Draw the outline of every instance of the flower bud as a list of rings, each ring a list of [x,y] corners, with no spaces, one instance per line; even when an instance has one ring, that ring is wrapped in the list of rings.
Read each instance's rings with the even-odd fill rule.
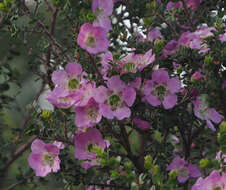
[[[207,159],[201,159],[200,162],[200,167],[203,169],[207,167],[208,167],[208,166],[210,163],[211,162]]]
[[[178,171],[176,170],[171,170],[169,174],[170,180],[175,180],[176,179],[178,175]]]

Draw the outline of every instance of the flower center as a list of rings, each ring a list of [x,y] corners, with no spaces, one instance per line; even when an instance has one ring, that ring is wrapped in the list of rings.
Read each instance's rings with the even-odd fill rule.
[[[92,35],[88,35],[88,36],[85,41],[85,44],[90,47],[93,47],[94,48],[96,42],[96,38],[93,36]]]
[[[105,11],[103,9],[99,8],[97,8],[96,11],[97,18],[98,16],[102,16],[100,15]]]
[[[163,85],[159,85],[155,88],[154,95],[156,96],[161,100],[163,100],[166,95],[167,95],[167,90],[165,86]]]
[[[97,146],[98,148],[98,144],[93,142],[89,142],[87,146],[87,149],[88,153],[95,153],[95,150]]]
[[[125,69],[127,71],[131,71],[135,69],[136,67],[136,66],[133,62],[130,62],[123,64],[123,69]]]
[[[89,153],[90,152],[91,152],[93,148],[93,144],[89,143],[91,144],[88,144],[88,149],[87,147]]]
[[[198,111],[201,116],[205,118],[208,118],[208,109],[209,109],[207,105],[203,104],[199,106]]]
[[[183,167],[178,170],[178,175],[184,178],[186,178],[189,174],[189,172],[187,168]]]
[[[51,167],[52,167],[54,163],[55,157],[53,154],[49,153],[45,153],[43,156],[43,159],[45,164],[50,166]]]
[[[88,118],[91,120],[95,121],[97,119],[98,115],[97,109],[94,107],[90,107],[89,109],[88,107],[87,114]]]
[[[222,188],[220,187],[216,187],[212,190],[222,190]]]
[[[109,101],[109,105],[114,109],[115,109],[121,105],[121,100],[119,96],[114,94],[115,95],[110,96]]]
[[[60,97],[57,99],[59,103],[64,103],[62,104],[67,103],[73,100],[72,99],[71,97]]]
[[[76,79],[71,79],[73,80],[69,80],[68,85],[70,89],[76,89],[78,87],[79,83],[80,82]]]

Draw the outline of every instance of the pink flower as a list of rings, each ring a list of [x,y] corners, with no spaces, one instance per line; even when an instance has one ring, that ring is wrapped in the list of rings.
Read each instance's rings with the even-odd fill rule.
[[[111,15],[113,11],[113,7],[114,5],[112,0],[93,0],[92,5],[92,10],[98,17],[98,15],[105,16],[109,16]]]
[[[46,93],[46,98],[50,103],[59,108],[69,108],[76,104],[76,103],[80,101],[80,94],[76,93],[72,93],[69,91],[63,88],[56,87],[53,91]]]
[[[80,106],[81,107],[86,106],[90,99],[94,96],[94,92],[96,88],[96,86],[95,82],[91,81],[91,82],[85,84],[81,87],[79,92],[80,94],[80,98],[76,105],[76,106]]]
[[[144,89],[145,99],[153,106],[158,106],[162,103],[164,108],[167,109],[173,108],[177,102],[177,96],[175,93],[179,92],[181,85],[180,81],[176,78],[169,78],[168,72],[163,69],[159,69],[159,70],[153,72],[152,76],[152,80],[148,80],[145,82]]]
[[[137,77],[135,80],[129,83],[128,82],[128,86],[132,87],[133,88],[138,92],[140,91],[142,81],[141,77]]]
[[[185,183],[188,179],[192,177],[192,178],[196,178],[201,176],[201,174],[197,167],[194,165],[189,163],[182,158],[181,158],[178,156],[176,156],[173,160],[171,164],[167,166],[167,171],[176,170],[178,173],[178,178],[177,178],[180,183]]]
[[[142,120],[138,118],[134,118],[133,121],[133,123],[137,126],[142,130],[148,130],[150,128],[150,124],[146,121]]]
[[[159,29],[157,28],[153,28],[155,29],[150,30],[147,35],[147,40],[152,41],[159,39],[162,39],[163,37]]]
[[[75,158],[79,159],[80,160],[91,160],[96,159],[96,153],[92,152],[91,153],[91,148],[90,146],[96,145],[102,148],[103,150],[109,146],[109,142],[107,142],[103,139],[101,134],[98,129],[93,128],[89,128],[87,131],[76,135],[74,138],[75,152]]]
[[[88,161],[89,160],[85,161],[82,163],[82,167],[86,170],[87,170],[92,167],[94,166],[98,166],[100,164],[96,161],[98,160],[90,160]]]
[[[178,137],[174,135],[173,134],[170,138],[170,142],[174,145],[178,144],[180,141]]]
[[[108,79],[107,78],[108,71],[112,69],[112,65],[109,63],[113,62],[113,56],[111,52],[109,51],[107,52],[102,54],[101,53],[99,57],[101,58],[101,67],[100,71],[104,78],[104,79]]]
[[[92,7],[93,12],[95,13],[97,17],[95,21],[93,22],[93,26],[97,27],[101,27],[105,29],[107,33],[110,30],[111,26],[111,21],[109,17],[112,13],[113,9],[113,4],[112,0],[93,0]]]
[[[225,164],[226,162],[226,154],[223,154],[222,151],[219,151],[216,156],[216,160],[220,161],[222,159]]]
[[[216,123],[220,123],[220,122],[222,119],[220,114],[213,108],[209,108],[208,103],[206,100],[206,95],[200,95],[202,96],[198,96],[195,101],[193,101],[194,108],[194,112],[195,116],[202,120],[206,120],[207,125],[210,129],[214,131],[216,130],[212,122]]]
[[[151,48],[150,50],[145,53],[144,55],[140,54],[136,55],[138,56],[138,65],[137,67],[139,71],[141,71],[146,67],[155,61],[155,53],[154,55]]]
[[[219,40],[222,42],[220,43],[226,42],[226,33],[221,34],[219,36]]]
[[[118,63],[121,68],[121,74],[129,73],[136,73],[137,71],[141,71],[146,67],[155,61],[155,54],[152,53],[152,49],[151,49],[144,54],[135,54],[134,52],[129,54],[125,57]]]
[[[130,117],[131,113],[130,109],[129,109],[133,104],[135,100],[136,96],[136,92],[132,87],[126,86],[126,84],[122,81],[121,81],[119,76],[114,76],[110,78],[109,78],[107,82],[107,88],[103,86],[98,87],[95,93],[94,98],[100,105],[100,111],[103,116],[109,119],[113,119],[115,117],[119,120]]]
[[[62,69],[54,71],[52,75],[52,80],[53,82],[57,87],[64,88],[70,91],[74,91],[78,89],[80,86],[82,82],[82,66],[79,64],[75,62],[71,62],[66,65],[65,70]]]
[[[93,128],[89,128],[86,132],[82,132],[78,134],[74,137],[75,153],[75,158],[79,159],[80,160],[85,160],[85,162],[83,162],[83,168],[87,169],[93,166],[98,165],[97,158],[97,156],[95,152],[93,152],[92,147],[95,145],[99,147],[103,150],[106,148],[108,148],[110,146],[109,141],[103,139],[101,134],[98,129]]]
[[[168,42],[165,46],[163,50],[163,56],[166,57],[173,54],[177,51],[178,47],[178,45],[177,41],[173,40],[172,40]]]
[[[130,53],[126,56],[120,60],[121,61],[117,64],[120,66],[121,70],[121,74],[130,73],[136,73],[138,69],[138,56],[133,52],[131,53]]]
[[[49,102],[55,106],[61,108],[68,108],[72,106],[78,102],[81,96],[81,92],[79,90],[83,84],[83,83],[87,82],[82,78],[83,76],[82,69],[81,65],[76,63],[77,62],[71,62],[66,65],[65,70],[62,69],[54,71],[52,75],[52,80],[53,82],[56,86],[53,91],[50,92],[46,94],[46,97]]]
[[[191,77],[191,79],[195,80],[193,79],[197,80],[201,80],[203,77],[203,76],[199,71],[196,71]]]
[[[174,10],[178,8],[182,7],[182,2],[180,1],[173,3],[175,2],[170,1],[167,5],[167,11],[170,11],[173,7]]]
[[[95,27],[101,27],[107,32],[109,32],[111,28],[111,19],[108,17],[100,16],[95,19],[97,20],[94,20],[93,25]]]
[[[194,185],[193,184],[192,190],[225,190],[226,188],[226,174],[224,171],[221,176],[217,170],[213,170],[210,175],[203,179],[204,178],[199,178]]]
[[[60,160],[58,156],[59,154],[59,149],[56,145],[52,144],[45,144],[42,140],[38,139],[34,140],[31,146],[32,153],[29,156],[28,161],[31,168],[35,170],[35,172],[36,176],[40,176],[43,177],[52,172],[57,172],[60,168]]]
[[[77,106],[75,109],[75,125],[82,128],[85,127],[92,127],[94,124],[99,123],[102,117],[102,114],[100,113],[99,104],[95,102],[95,101],[92,97],[85,106],[81,107],[82,106]]]
[[[136,33],[136,38],[138,42],[145,42],[146,39],[145,38],[143,34],[144,33],[142,33],[138,31],[136,31],[135,35]]]
[[[77,41],[77,42],[81,47],[89,52],[89,53],[94,54],[105,51],[108,47],[109,46],[109,42],[107,39],[107,34],[105,29],[101,27],[97,27],[93,26],[89,23],[86,23],[81,26]]]
[[[200,6],[200,0],[186,0],[186,4],[188,8],[195,9]]]
[[[89,186],[86,190],[101,190],[101,188],[96,186],[91,186],[93,185]]]
[[[109,50],[108,52],[101,54],[100,55],[101,59],[101,63],[103,67],[107,67],[106,66],[108,67],[109,66],[109,62],[112,62],[113,60],[113,56],[111,52]]]
[[[54,141],[53,144],[54,145],[59,149],[64,149],[65,147],[65,146],[62,142],[58,141]]]
[[[204,38],[215,36],[214,35],[212,32],[212,31],[216,31],[216,28],[214,27],[202,26],[198,28],[194,33],[196,35],[201,39],[205,39]]]
[[[207,45],[204,40],[205,38],[210,37],[215,35],[211,32],[217,30],[213,27],[202,26],[198,28],[197,29],[195,32],[183,32],[178,41],[178,45],[186,46],[191,48],[192,49],[196,49],[200,51],[197,53],[205,53],[209,51],[209,49]]]
[[[188,31],[183,33],[182,33],[178,41],[178,45],[186,46],[190,47],[189,46],[191,42],[194,38],[195,37],[197,36],[193,33]]]

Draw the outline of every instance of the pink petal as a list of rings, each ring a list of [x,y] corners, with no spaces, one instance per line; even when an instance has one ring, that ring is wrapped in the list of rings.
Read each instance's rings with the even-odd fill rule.
[[[146,121],[142,120],[138,118],[134,118],[133,121],[134,124],[138,126],[141,130],[148,130],[150,128],[150,124]]]
[[[215,123],[220,123],[222,119],[221,115],[213,108],[211,108],[208,110],[209,116],[209,118]]]
[[[33,153],[43,153],[41,152],[45,151],[45,144],[42,140],[38,139],[36,139],[32,142],[31,147],[31,149]]]
[[[123,90],[123,95],[122,95],[124,100],[129,107],[131,107],[133,104],[136,98],[136,92],[133,88],[127,87]]]
[[[61,87],[63,87],[67,84],[68,78],[68,77],[67,73],[63,70],[58,70],[54,71],[52,75],[52,79],[53,83]]]
[[[94,98],[96,102],[100,103],[104,103],[105,99],[106,100],[108,96],[108,89],[107,88],[103,86],[99,86],[98,88],[94,90]]]
[[[189,176],[185,177],[178,176],[178,178],[177,178],[180,183],[185,183],[189,178]]]
[[[125,118],[129,118],[131,114],[131,112],[129,108],[125,106],[126,107],[118,108],[118,109],[114,111],[114,116],[119,120],[121,120]]]
[[[79,127],[84,127],[88,125],[89,123],[89,121],[88,121],[86,116],[85,107],[76,107],[75,110],[76,115],[75,116],[75,125]]]
[[[100,112],[105,118],[112,119],[114,118],[114,114],[110,107],[108,105],[104,104],[100,104]]]
[[[164,83],[168,81],[169,79],[169,77],[168,72],[163,69],[161,69],[154,71],[152,74],[152,81],[159,83]]]
[[[114,91],[115,92],[121,92],[125,86],[125,84],[121,80],[119,75],[115,75],[117,76],[113,76],[110,78],[109,79],[107,82],[107,84],[108,88]]]
[[[53,172],[56,172],[60,170],[60,160],[58,156],[57,156],[54,161],[54,163],[52,167]]]
[[[167,81],[167,85],[168,91],[169,89],[171,93],[174,93],[179,92],[180,88],[181,88],[181,84],[180,80],[179,80],[176,78],[172,78]]]
[[[177,102],[177,96],[174,94],[167,94],[169,95],[165,97],[162,103],[163,103],[164,108],[166,109],[170,109],[174,107]]]
[[[65,71],[71,76],[69,77],[74,77],[80,75],[82,72],[82,66],[79,64],[75,62],[71,62],[67,64],[65,68]]]
[[[207,124],[207,125],[212,131],[216,131],[215,127],[214,126],[210,120],[206,120]]]
[[[35,170],[38,168],[42,167],[42,154],[39,154],[31,153],[29,156],[28,160],[29,166]]]
[[[57,148],[58,147],[52,144],[46,144],[45,147],[46,151],[53,154],[54,155],[58,155],[59,153],[59,149]]]
[[[201,173],[195,165],[191,164],[189,164],[188,167],[189,172],[191,177],[196,178],[201,176]]]
[[[148,95],[149,96],[145,96],[145,99],[153,106],[158,106],[162,103],[161,102],[156,96]]]

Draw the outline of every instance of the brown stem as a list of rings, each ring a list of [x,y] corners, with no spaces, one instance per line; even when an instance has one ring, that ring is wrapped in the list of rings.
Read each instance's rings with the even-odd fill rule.
[[[48,48],[46,56],[46,70],[47,74],[46,78],[51,89],[55,88],[54,87],[53,82],[52,84],[51,76],[52,74],[50,62],[52,47],[52,46],[51,44]],[[58,9],[54,9],[51,21],[51,25],[49,34],[52,36],[54,36],[55,27],[57,14],[58,13]]]
[[[139,174],[143,172],[144,170],[144,165],[142,163],[142,155],[141,158],[137,156],[133,155],[133,153],[132,153],[129,140],[128,135],[125,128],[123,124],[120,125],[121,135],[124,142],[123,145],[124,143],[124,148],[126,149],[128,156],[133,163],[134,165],[137,169]]]
[[[102,187],[108,187],[116,189],[129,190],[130,188],[125,186],[112,184],[107,184],[93,183],[89,183],[89,185],[92,185]]]
[[[65,50],[63,48],[53,37],[46,27],[44,23],[39,20],[36,20],[36,23],[41,27],[43,31],[49,39],[51,41],[52,45],[53,45],[59,49],[61,53],[66,59],[68,61],[71,59],[65,54]],[[26,11],[28,15],[32,13],[31,12],[29,8],[27,6],[25,2],[25,0],[20,0],[20,2],[26,10]]]
[[[93,64],[94,68],[98,75],[99,79],[101,83],[101,84],[105,86],[105,82],[102,75],[99,70],[97,65],[96,62],[91,54],[89,54],[90,59],[92,64]]]

